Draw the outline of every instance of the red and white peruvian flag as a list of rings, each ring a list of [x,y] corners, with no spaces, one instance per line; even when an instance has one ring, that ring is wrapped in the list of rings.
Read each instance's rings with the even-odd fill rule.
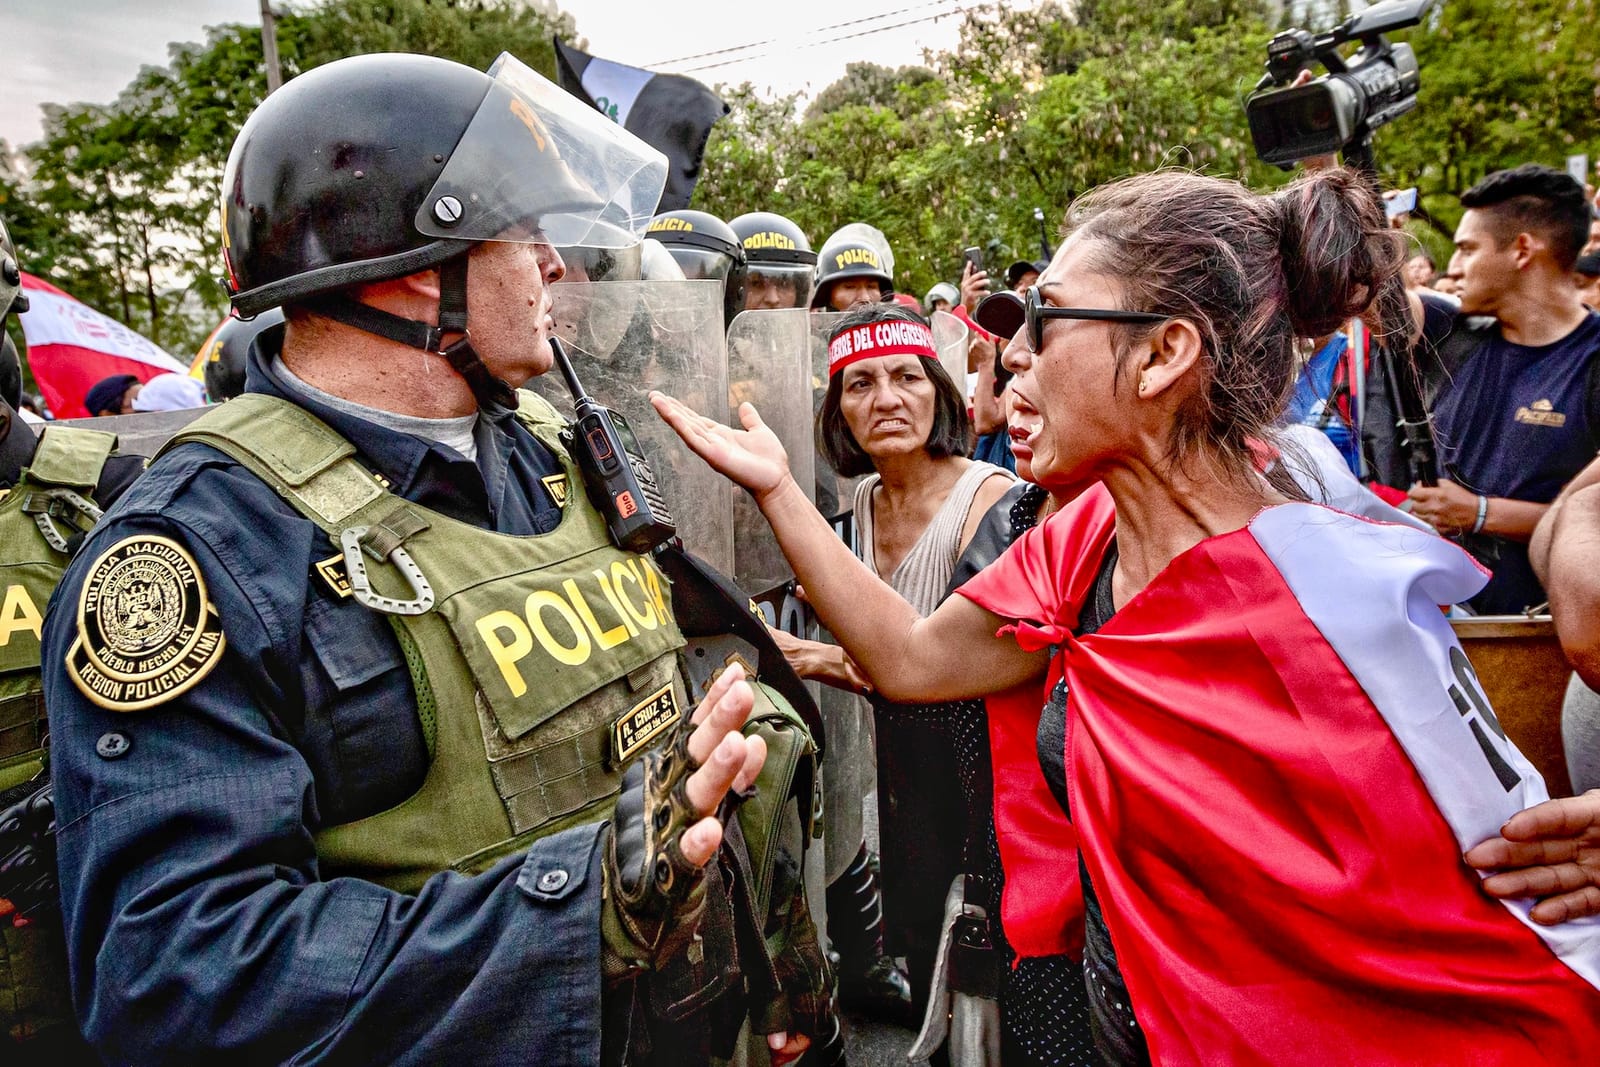
[[[61,419],[88,416],[82,402],[92,385],[111,375],[133,374],[143,382],[167,372],[186,373],[187,368],[155,344],[124,325],[96,311],[34,275],[22,273],[22,287],[28,295],[30,309],[19,316],[27,343],[29,366],[52,412]]]
[[[1041,523],[957,592],[998,615],[1025,650],[1059,646],[1054,671],[1068,686],[1066,765],[1073,823],[1152,1061],[1162,1067],[1429,1067],[1594,1064],[1600,1044],[1600,916],[1546,928],[1530,921],[1530,901],[1492,899],[1461,853],[1497,833],[1506,818],[1547,795],[1540,775],[1505,736],[1439,604],[1457,603],[1481,589],[1485,576],[1462,550],[1435,536],[1298,502],[1265,509],[1244,528],[1205,539],[1176,557],[1092,635],[1073,632],[1119,526],[1112,497],[1099,485]],[[1067,849],[1058,844],[1057,892],[1069,891]],[[1037,862],[1014,873],[1049,877]]]

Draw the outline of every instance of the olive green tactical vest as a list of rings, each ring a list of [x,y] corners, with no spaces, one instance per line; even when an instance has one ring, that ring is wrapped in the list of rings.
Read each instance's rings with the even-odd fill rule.
[[[89,498],[117,438],[109,433],[54,425],[44,431],[32,461],[0,504],[0,697],[0,794],[19,786],[13,798],[34,788],[22,785],[42,775],[47,727],[40,677],[42,616],[69,560],[67,538],[97,521],[101,513]],[[61,932],[57,923],[40,923],[18,929],[0,917],[0,1046],[74,1023]]]
[[[30,465],[0,503],[0,699],[0,791],[33,778],[42,768],[46,721],[40,681],[41,632],[44,610],[68,562],[67,537],[89,527],[101,512],[89,498],[117,439],[110,433],[55,425],[45,430]]]
[[[305,410],[275,398],[250,393],[208,412],[167,444],[204,443],[236,459],[330,536],[330,556],[316,567],[335,590],[389,616],[405,652],[432,761],[419,792],[383,813],[321,830],[314,836],[323,878],[350,874],[410,893],[441,869],[475,874],[550,832],[608,817],[625,766],[690,709],[676,654],[685,643],[673,616],[667,581],[651,559],[614,548],[602,516],[589,505],[575,465],[557,436],[565,423],[545,401],[523,391],[518,418],[561,459],[566,485],[552,485],[552,497],[565,500],[561,522],[548,534],[523,537],[495,533],[443,516],[394,495],[354,458],[354,446]]]

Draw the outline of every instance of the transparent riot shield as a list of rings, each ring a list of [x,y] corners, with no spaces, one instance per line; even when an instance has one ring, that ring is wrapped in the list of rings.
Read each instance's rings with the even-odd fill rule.
[[[931,324],[939,363],[955,384],[963,397],[970,405],[971,399],[968,389],[968,368],[969,328],[961,320],[946,312],[938,311],[931,316]]]
[[[737,426],[739,404],[750,401],[784,444],[794,478],[815,502],[814,418],[812,384],[813,315],[805,308],[746,311],[735,317],[728,330],[728,423]],[[736,493],[733,508],[735,539],[733,576],[744,591],[758,598],[793,577],[766,521],[748,494]]]
[[[832,520],[844,539],[854,547],[849,515],[852,509],[854,490],[861,477],[840,477],[819,454],[815,463],[815,504],[824,515]],[[811,340],[811,379],[813,416],[820,413],[829,382],[827,346],[830,335],[847,312],[810,312]]]
[[[152,457],[175,435],[210,409],[199,407],[190,409],[63,420],[59,425],[79,427],[116,434],[118,438],[117,451],[122,454],[133,454]]]
[[[581,383],[592,397],[621,414],[631,426],[650,462],[686,547],[721,572],[733,574],[733,485],[694,455],[656,414],[647,397],[651,389],[670,393],[697,411],[722,414],[728,395],[722,288],[717,282],[704,280],[673,282],[609,281],[553,284],[555,331],[565,344]],[[535,377],[528,385],[566,415],[572,415],[572,399],[558,373]]]

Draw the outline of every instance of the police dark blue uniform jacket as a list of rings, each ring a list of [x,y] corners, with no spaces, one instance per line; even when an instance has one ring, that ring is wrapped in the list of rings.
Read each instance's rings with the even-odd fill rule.
[[[353,878],[319,881],[310,830],[384,811],[419,788],[428,760],[407,667],[386,621],[333,589],[314,567],[335,552],[326,536],[237,463],[204,446],[189,443],[157,461],[98,526],[57,590],[44,628],[45,662],[62,662],[77,635],[76,614],[91,561],[129,535],[158,535],[180,543],[196,561],[227,642],[220,662],[197,686],[148,710],[119,713],[92,704],[60,671],[47,672],[63,893],[76,1009],[89,1037],[112,1063],[213,1062],[216,1050],[241,1049],[247,1062],[283,1062],[300,1053],[377,1063],[576,1063],[597,1061],[600,1026],[600,826],[588,825],[550,836],[478,877],[436,876],[413,898]],[[520,536],[551,530],[561,515],[539,480],[562,469],[545,448],[505,410],[486,412],[476,465],[446,447],[341,414],[308,396],[252,350],[246,390],[290,398],[353,442],[363,463],[409,500],[482,527]]]

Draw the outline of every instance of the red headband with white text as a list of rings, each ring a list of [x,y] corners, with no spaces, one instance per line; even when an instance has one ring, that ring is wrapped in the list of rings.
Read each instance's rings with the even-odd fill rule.
[[[913,355],[936,359],[932,328],[921,323],[897,319],[888,319],[846,329],[835,336],[829,343],[829,376],[840,373],[847,366],[865,359],[895,355]]]

